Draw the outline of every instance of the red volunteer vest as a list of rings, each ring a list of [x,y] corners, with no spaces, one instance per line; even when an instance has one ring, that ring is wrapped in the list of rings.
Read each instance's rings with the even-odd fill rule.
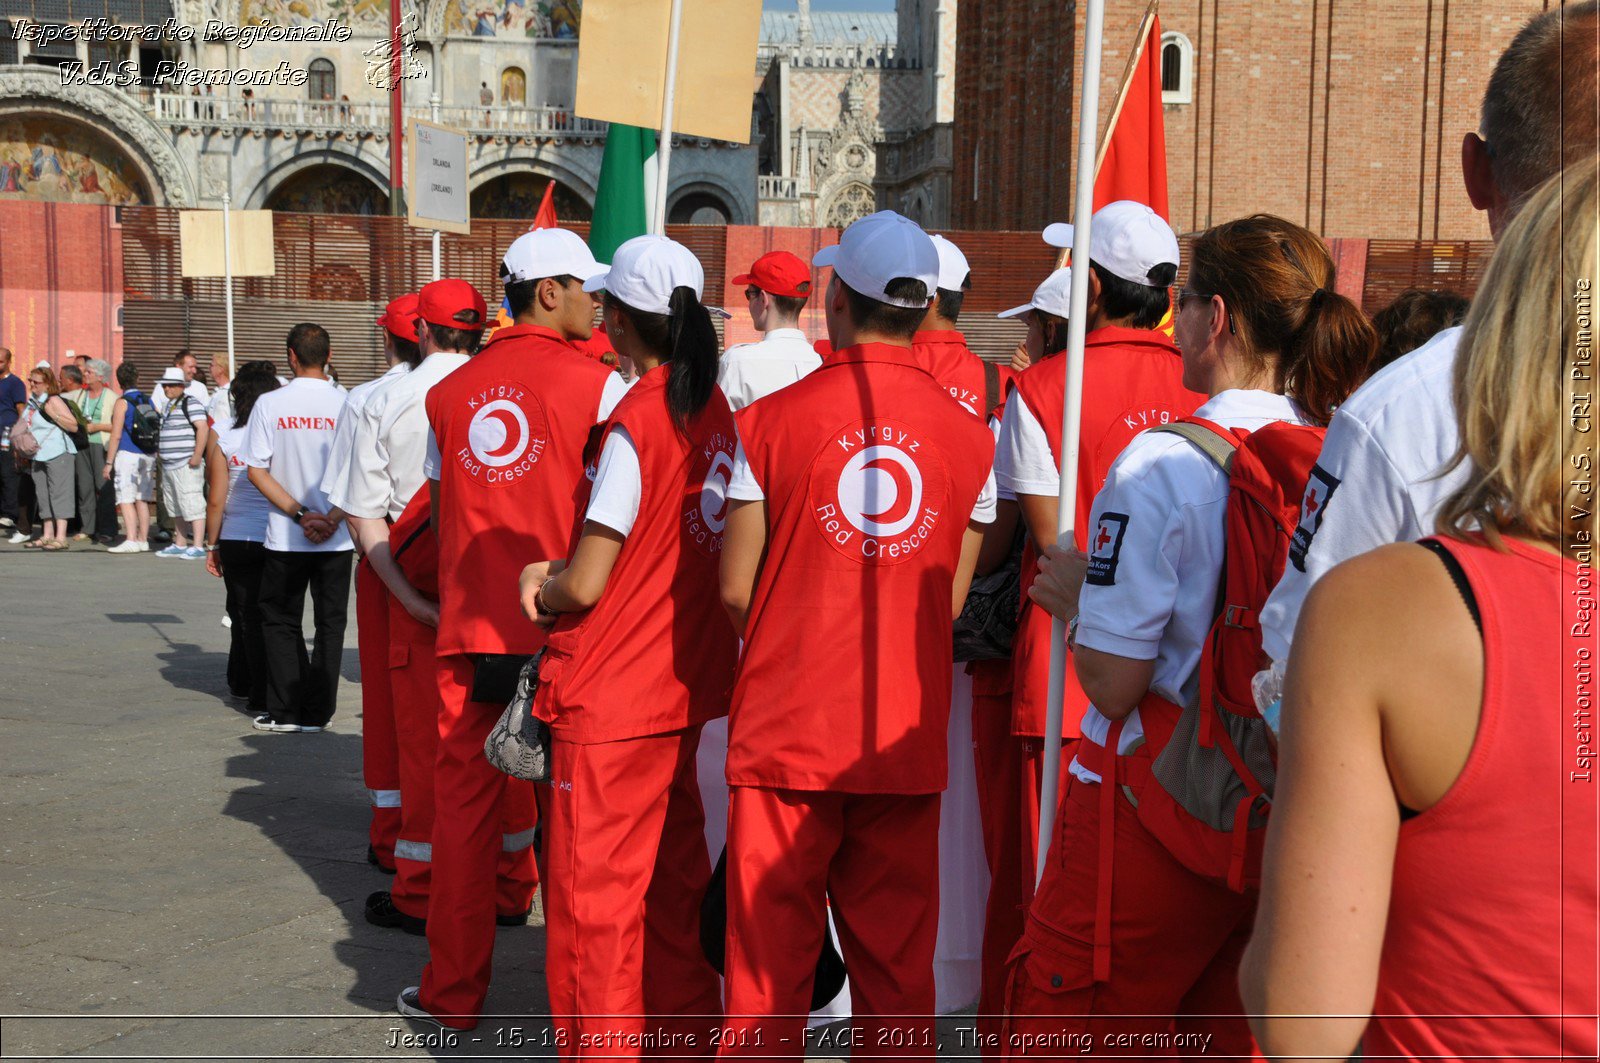
[[[544,642],[544,634],[521,613],[517,578],[526,563],[564,556],[577,506],[578,486],[583,480],[583,453],[611,369],[579,353],[551,330],[530,324],[501,328],[470,362],[430,389],[425,405],[441,459],[438,521],[441,602],[438,654],[535,652]]]
[[[963,332],[926,330],[915,333],[912,350],[919,364],[967,410],[986,421],[994,410],[985,408],[987,393],[983,361],[967,347]],[[1010,367],[997,365],[998,374],[997,404],[1003,405],[1008,386],[1016,374]]]
[[[1482,620],[1485,679],[1481,716],[1466,766],[1455,784],[1435,806],[1400,825],[1372,1022],[1362,1040],[1370,1058],[1455,1059],[1595,1058],[1596,955],[1600,950],[1596,896],[1596,811],[1592,728],[1587,680],[1599,645],[1585,601],[1593,596],[1590,568],[1508,539],[1505,554],[1482,543],[1440,539],[1467,575]]]
[[[412,586],[429,599],[437,601],[439,597],[439,560],[438,539],[434,533],[431,518],[431,501],[427,490],[417,492],[400,516],[390,528],[390,548],[393,559]]]
[[[1152,330],[1108,327],[1094,330],[1086,336],[1075,536],[1077,548],[1084,550],[1093,501],[1103,485],[1112,464],[1133,437],[1144,429],[1189,415],[1205,401],[1205,397],[1182,387],[1182,359],[1166,335]],[[1051,617],[1026,595],[1037,572],[1037,551],[1030,537],[1023,558],[1021,614],[1013,654],[1013,734],[1041,737],[1045,734]],[[1066,358],[1052,355],[1016,376],[1015,391],[1043,427],[1054,461],[1060,463]],[[1066,675],[1064,737],[1076,738],[1087,701],[1069,664]]]
[[[596,606],[584,613],[563,614],[548,637],[535,712],[565,741],[591,743],[669,733],[726,715],[739,643],[719,596],[719,568],[736,439],[732,414],[719,388],[683,435],[672,422],[665,398],[670,365],[647,371],[619,403],[604,431],[623,425],[638,451],[641,479],[641,506]],[[579,513],[586,509],[591,482],[585,479]]]
[[[756,585],[731,710],[727,779],[733,785],[860,793],[923,794],[945,789],[952,660],[950,599],[963,536],[992,461],[993,437],[980,420],[962,414],[906,347],[869,343],[832,353],[819,370],[737,414],[741,443],[766,498],[769,533],[766,558]]]

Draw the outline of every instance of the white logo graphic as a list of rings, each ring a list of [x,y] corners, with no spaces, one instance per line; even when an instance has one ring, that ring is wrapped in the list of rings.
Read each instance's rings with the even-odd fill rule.
[[[384,37],[361,53],[367,58],[366,80],[369,85],[382,91],[392,91],[396,82],[428,76],[427,71],[415,57],[418,27],[418,19],[415,11],[407,11],[401,19],[394,36]],[[394,67],[397,49],[400,57],[399,71]]]
[[[894,446],[874,445],[864,449],[852,457],[841,470],[838,486],[839,512],[859,531],[874,538],[898,535],[909,529],[920,513],[923,488],[923,479],[918,467],[905,452]]]
[[[513,402],[502,399],[487,403],[474,414],[468,429],[468,442],[474,456],[487,467],[502,467],[517,461],[527,448],[530,437],[528,420],[523,410]]]
[[[724,532],[728,503],[727,495],[733,469],[733,458],[727,451],[717,451],[704,480],[699,501],[702,518],[709,529],[715,533]]]

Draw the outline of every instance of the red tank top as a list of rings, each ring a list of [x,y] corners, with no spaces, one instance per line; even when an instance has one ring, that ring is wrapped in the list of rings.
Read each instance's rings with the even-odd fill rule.
[[[1444,545],[1463,567],[1481,613],[1485,670],[1481,716],[1469,758],[1459,778],[1438,804],[1400,825],[1391,897],[1372,1021],[1362,1042],[1368,1058],[1593,1058],[1596,1054],[1597,878],[1593,708],[1582,701],[1593,688],[1583,686],[1600,650],[1590,611],[1578,612],[1585,598],[1592,599],[1592,570],[1513,541],[1509,553],[1444,538]]]
[[[719,388],[683,434],[673,424],[666,401],[667,365],[646,372],[617,406],[605,429],[624,426],[638,453],[641,481],[640,507],[597,604],[585,613],[564,614],[549,634],[536,710],[565,741],[593,743],[672,732],[726,715],[738,650],[738,638],[721,602],[718,574],[727,509],[726,492],[737,444],[732,415]],[[579,513],[586,508],[590,482],[586,479]]]
[[[905,346],[866,344],[835,352],[810,376],[738,412],[739,439],[767,501],[768,551],[753,594],[743,656],[733,696],[727,768],[729,784],[858,793],[924,794],[945,788],[952,663],[951,594],[963,536],[992,461],[993,437],[982,421],[961,412]]]
[[[440,455],[439,511],[435,524],[439,539],[440,618],[438,653],[534,653],[544,642],[544,634],[521,613],[518,578],[526,563],[565,556],[577,505],[578,486],[583,480],[583,454],[611,370],[575,350],[551,330],[527,324],[500,329],[472,360],[433,386],[424,402]]]
[[[1182,359],[1166,334],[1150,330],[1108,327],[1094,330],[1086,337],[1075,529],[1076,546],[1084,550],[1093,501],[1102,487],[1111,466],[1133,437],[1147,428],[1191,414],[1206,398],[1182,387]],[[1037,572],[1038,552],[1030,536],[1024,552],[1022,574],[1022,604],[1013,653],[1013,734],[1044,736],[1050,653],[1051,616],[1026,595]],[[1060,465],[1066,358],[1056,354],[1018,374],[1014,390],[1045,431],[1053,459]],[[1088,703],[1069,664],[1066,674],[1064,737],[1075,738]]]
[[[993,412],[987,405],[986,375],[983,361],[967,347],[963,333],[959,331],[923,330],[914,335],[912,350],[919,364],[968,411],[986,421]],[[1016,373],[1008,366],[997,366],[998,380],[995,406],[1002,405],[1008,386]]]

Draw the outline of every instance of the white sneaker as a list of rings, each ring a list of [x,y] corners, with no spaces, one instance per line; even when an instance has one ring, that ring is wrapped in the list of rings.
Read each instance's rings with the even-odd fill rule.
[[[26,542],[30,539],[29,535],[19,530],[13,533],[9,538],[8,542],[12,544],[18,544]]]
[[[139,552],[150,552],[151,550],[150,544],[146,541],[142,541],[138,544],[139,548]]]
[[[220,624],[222,627],[231,629],[232,625],[231,617],[225,614],[221,617]]]
[[[15,522],[12,518],[6,517],[0,517],[0,530],[9,529],[15,529]]]
[[[125,541],[107,550],[108,553],[119,554],[128,554],[148,551],[148,543],[138,542],[131,540],[125,540]]]
[[[174,544],[166,547],[156,552],[157,558],[182,558],[185,553],[185,547]]]

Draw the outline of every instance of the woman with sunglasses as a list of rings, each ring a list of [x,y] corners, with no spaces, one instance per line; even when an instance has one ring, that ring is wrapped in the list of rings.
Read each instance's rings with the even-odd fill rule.
[[[1149,431],[1135,437],[1117,459],[1092,507],[1085,578],[1072,624],[1076,675],[1090,703],[1060,809],[1057,830],[1014,962],[1009,1004],[1014,1032],[1095,1037],[1187,1034],[1222,1056],[1249,1055],[1252,1043],[1237,989],[1238,959],[1250,932],[1256,897],[1191,871],[1144,826],[1136,806],[1154,786],[1149,766],[1185,704],[1198,696],[1201,648],[1213,621],[1224,554],[1228,477],[1200,447],[1172,431]],[[1194,415],[1238,435],[1279,423],[1321,425],[1365,376],[1376,338],[1360,309],[1335,291],[1334,265],[1319,237],[1276,216],[1258,215],[1214,227],[1196,238],[1174,328],[1186,386],[1209,397]],[[1113,773],[1115,790],[1102,795],[1103,775]]]
[[[79,428],[75,415],[60,394],[60,386],[49,366],[39,366],[29,374],[29,399],[22,420],[38,441],[39,448],[33,459],[31,472],[43,530],[41,538],[25,544],[25,548],[59,551],[68,549],[65,527],[75,511],[75,466],[78,449],[70,435]]]

